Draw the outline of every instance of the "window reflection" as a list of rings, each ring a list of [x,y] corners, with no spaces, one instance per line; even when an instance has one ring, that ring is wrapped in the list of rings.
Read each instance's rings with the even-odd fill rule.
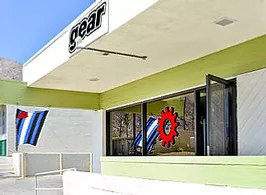
[[[140,149],[136,148],[137,147],[132,146],[133,141],[141,130],[141,121],[140,106],[134,106],[136,107],[132,107],[125,109],[116,111],[111,113],[110,118],[111,116],[111,154],[115,156],[134,155],[141,155],[141,153]]]
[[[195,155],[195,131],[194,126],[195,98],[194,93],[184,95],[147,103],[147,119],[146,124],[147,140],[146,138],[148,155],[154,155],[189,156]],[[116,156],[121,156],[142,155],[142,142],[141,105],[135,106],[110,112],[110,154]],[[174,107],[174,112],[178,114],[176,121],[180,125],[176,128],[178,135],[173,138],[173,143],[171,142],[169,148],[162,145],[162,140],[158,140],[160,133],[158,129],[159,124],[158,120],[161,116],[161,112],[167,107]],[[166,135],[168,135],[173,127],[170,120],[165,120],[163,129]]]
[[[151,155],[162,155],[181,156],[185,156],[189,155],[190,156],[195,155],[195,142],[194,119],[194,108],[195,102],[194,93],[158,101],[147,104],[148,116],[147,118],[152,117],[157,118],[157,119],[161,117],[161,111],[166,107],[173,107],[175,112],[178,114],[177,121],[179,123],[179,127],[177,128],[178,136],[174,137],[174,144],[171,143],[169,148],[162,146],[162,141],[156,139],[151,149],[148,154]],[[164,128],[165,132],[168,136],[172,125],[170,121],[166,120]]]

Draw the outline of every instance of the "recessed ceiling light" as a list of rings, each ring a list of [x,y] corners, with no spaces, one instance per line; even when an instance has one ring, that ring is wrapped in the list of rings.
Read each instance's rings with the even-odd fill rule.
[[[217,24],[221,26],[225,26],[233,23],[237,21],[235,19],[227,18],[229,17],[224,17],[220,19],[216,21],[215,20],[215,24]]]
[[[98,78],[90,78],[89,81],[95,82],[101,80]]]

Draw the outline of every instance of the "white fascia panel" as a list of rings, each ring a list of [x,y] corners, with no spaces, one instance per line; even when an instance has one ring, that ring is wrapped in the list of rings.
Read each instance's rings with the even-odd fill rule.
[[[59,66],[67,61],[68,61],[69,57],[68,48],[68,41],[69,37],[67,32],[60,36],[57,40],[46,48],[40,53],[32,59],[29,63],[24,65],[23,68],[23,81],[28,83],[28,85],[30,85],[44,76]]]
[[[93,9],[104,0],[97,0],[65,29],[45,46],[35,55],[27,62],[23,65],[23,81],[28,83],[30,85],[37,81],[64,63],[67,62],[72,55],[68,51],[69,40],[70,30],[76,23],[80,22],[82,18],[88,14]],[[157,2],[159,0],[109,0],[108,15],[107,20],[107,24],[101,32],[93,34],[89,37],[83,40],[85,41],[79,46],[87,46],[101,37],[102,35],[110,33],[124,24],[134,17],[148,8]]]
[[[141,13],[151,6],[157,2],[159,1],[157,0],[110,0],[110,8],[109,6],[110,13],[109,17],[110,22],[109,27],[109,33],[110,33],[119,27],[126,23],[137,15]]]

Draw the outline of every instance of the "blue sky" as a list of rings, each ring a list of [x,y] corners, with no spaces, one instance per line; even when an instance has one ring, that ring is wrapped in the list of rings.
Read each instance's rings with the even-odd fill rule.
[[[78,16],[92,4],[96,0],[0,0],[0,57],[2,57],[14,60],[23,64],[46,44]]]

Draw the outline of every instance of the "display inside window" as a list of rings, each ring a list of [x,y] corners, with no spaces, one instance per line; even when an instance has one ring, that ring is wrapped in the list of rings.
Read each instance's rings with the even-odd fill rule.
[[[132,107],[122,110],[115,111],[110,113],[110,125],[111,149],[110,154],[114,156],[124,156],[137,155],[141,155],[141,149],[136,147],[134,147],[133,142],[141,130],[141,110],[140,106],[134,106],[136,107]]]
[[[152,144],[148,142],[148,144],[153,145],[149,148],[148,155],[160,155],[183,156],[191,156],[195,155],[195,142],[194,119],[194,105],[195,100],[194,93],[190,93],[192,94],[188,94],[158,101],[147,104],[147,118],[148,122],[151,119],[157,120],[158,127],[156,129],[158,133],[154,135],[150,135],[150,127],[148,127],[147,132],[147,137],[156,136],[156,140],[155,138]]]
[[[235,93],[232,86],[225,88],[215,90],[218,86],[212,84],[208,91],[204,88],[198,89],[191,92],[153,101],[146,103],[142,103],[137,106],[133,106],[109,112],[107,112],[108,120],[107,124],[108,140],[110,137],[107,148],[107,155],[124,156],[138,155],[161,156],[188,156],[221,155],[236,154],[236,138],[235,115]],[[209,124],[207,121],[207,110],[209,110]]]
[[[146,149],[147,155],[154,155],[189,156],[195,155],[195,139],[194,116],[195,98],[194,93],[184,95],[156,101],[146,104],[146,125]],[[143,155],[143,142],[142,119],[141,105],[139,105],[110,112],[110,155],[117,156],[122,156]]]

